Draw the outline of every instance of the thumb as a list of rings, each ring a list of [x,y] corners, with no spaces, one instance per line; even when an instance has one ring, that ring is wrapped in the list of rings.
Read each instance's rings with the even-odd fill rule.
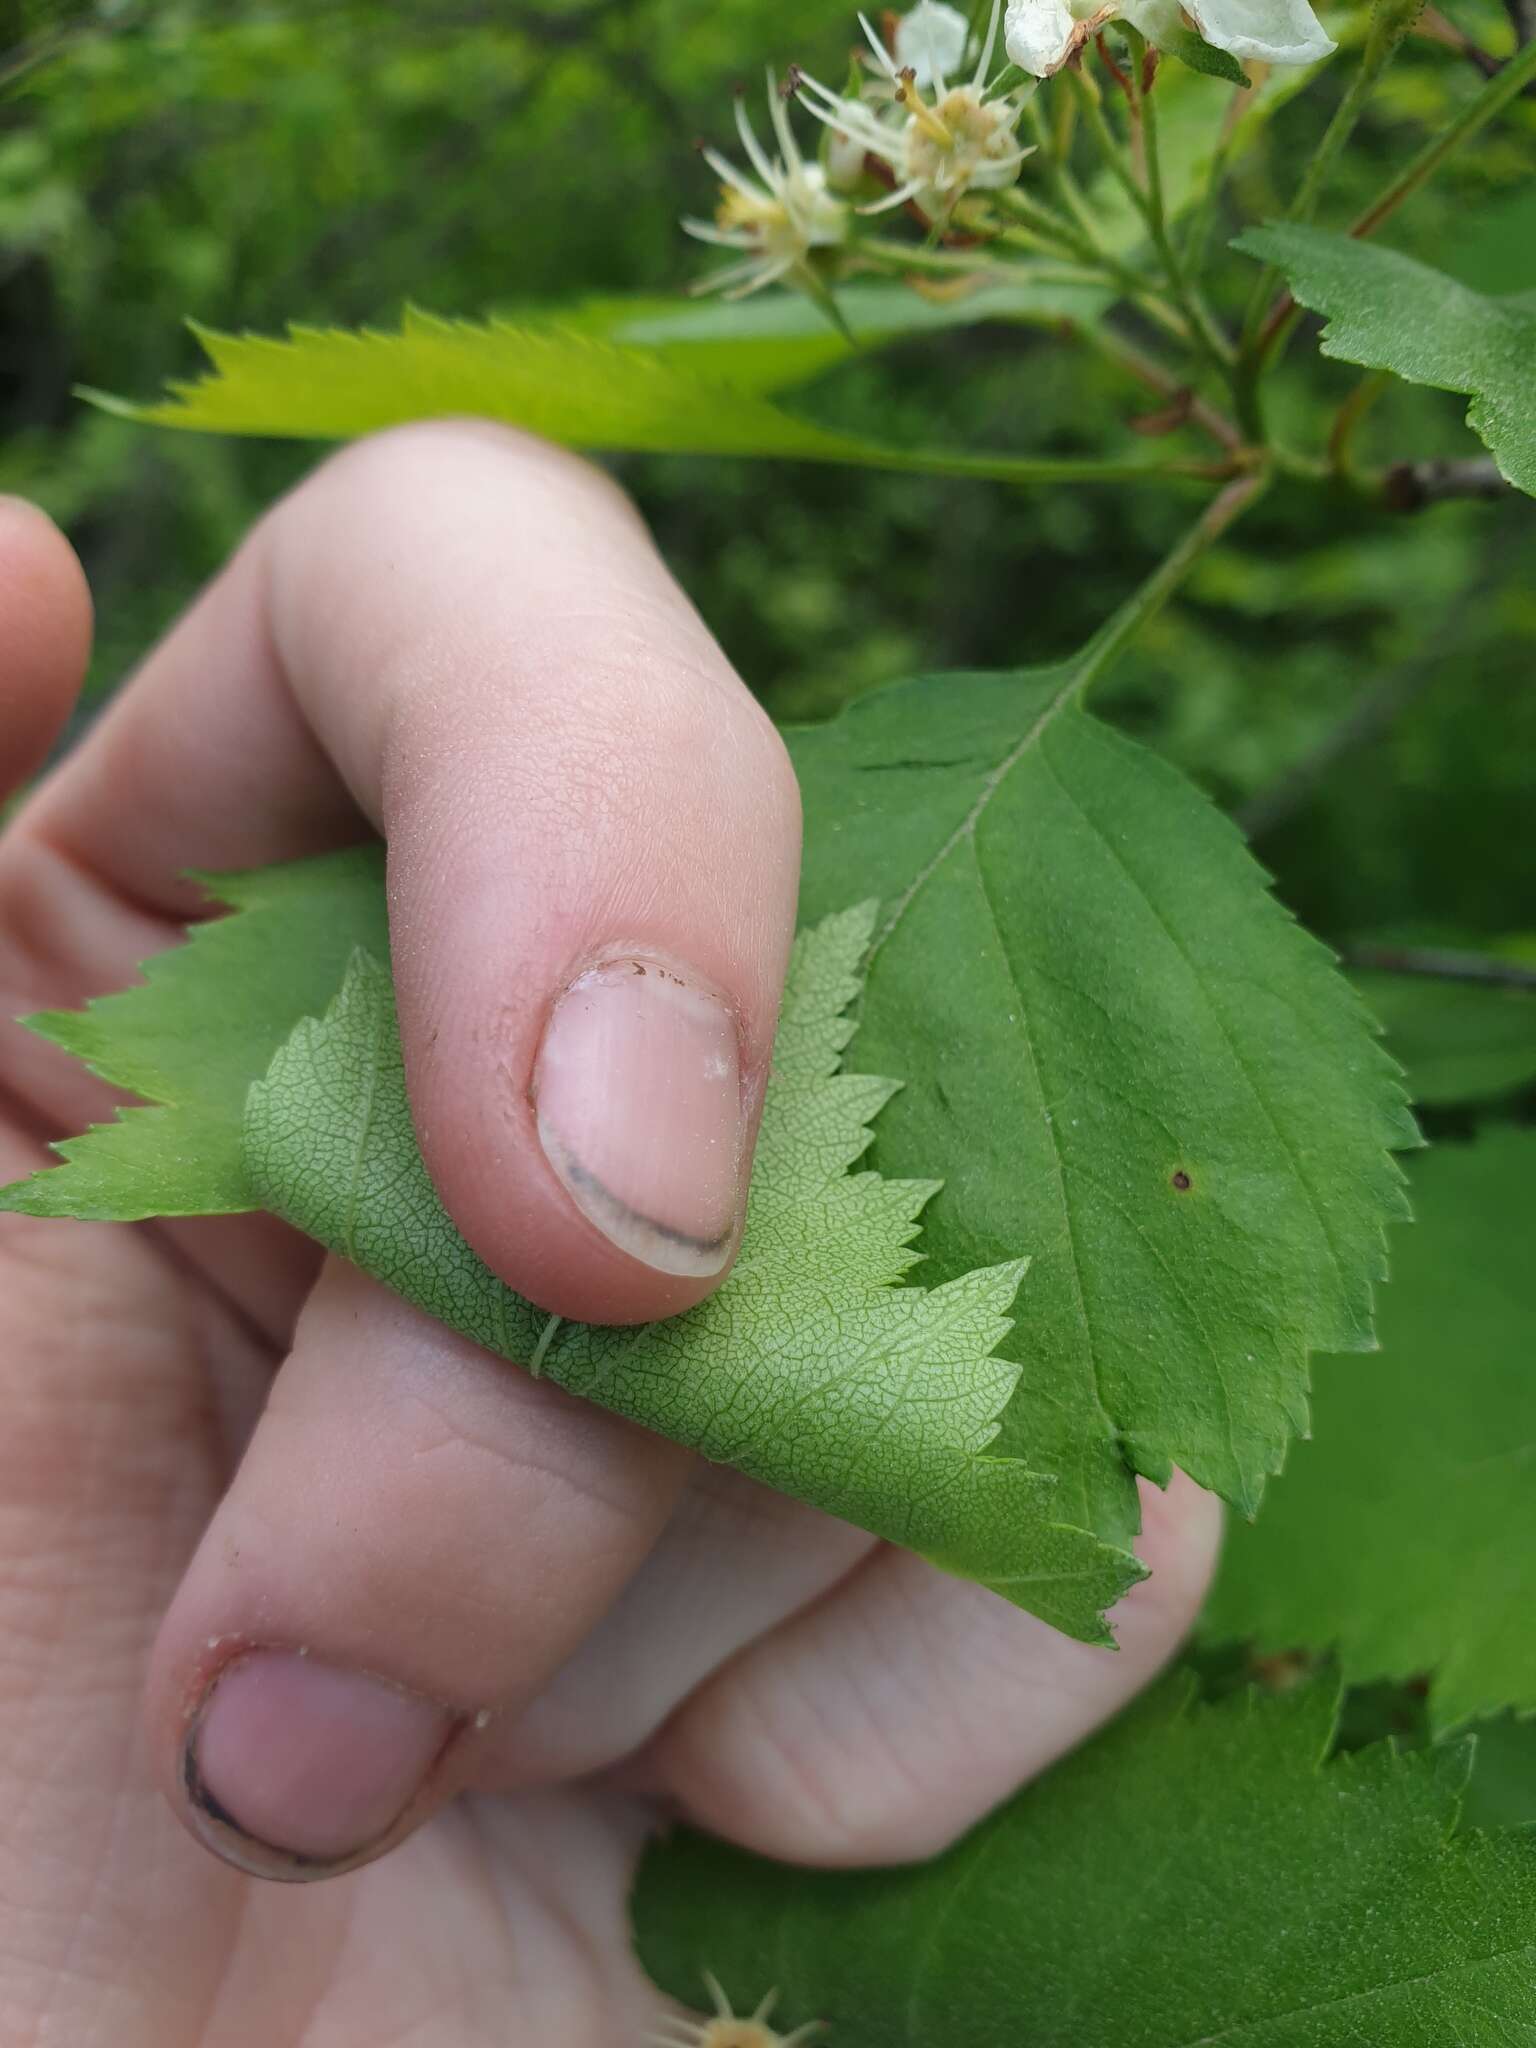
[[[644,1321],[688,1307],[720,1281],[734,1254],[792,926],[799,857],[799,797],[780,740],[666,571],[630,505],[600,473],[569,455],[495,427],[450,422],[397,430],[347,449],[284,501],[157,655],[55,794],[53,830],[132,901],[160,903],[176,871],[283,857],[345,837],[359,809],[388,841],[391,941],[408,1083],[425,1161],[455,1222],[487,1265],[542,1307],[580,1320]],[[253,844],[248,789],[257,764],[273,845]],[[92,821],[125,810],[143,825],[114,840]]]

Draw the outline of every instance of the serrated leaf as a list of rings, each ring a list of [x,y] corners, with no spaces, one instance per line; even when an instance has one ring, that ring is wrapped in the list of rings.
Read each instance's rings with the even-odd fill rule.
[[[1536,1708],[1536,1406],[1536,1264],[1532,1258],[1532,1220],[1536,1213],[1536,1132],[1488,1128],[1473,1146],[1437,1148],[1415,1170],[1413,1193],[1417,1222],[1382,1304],[1382,1349],[1378,1358],[1324,1361],[1317,1375],[1315,1441],[1298,1447],[1254,1528],[1232,1530],[1203,1630],[1211,1640],[1254,1638],[1263,1649],[1336,1647],[1346,1676],[1359,1681],[1430,1674],[1432,1717],[1442,1728],[1509,1707]]]
[[[26,1020],[37,1033],[74,1055],[103,1078],[157,1106],[134,1109],[55,1148],[68,1163],[0,1191],[0,1208],[43,1216],[112,1219],[239,1212],[256,1206],[246,1175],[240,1134],[247,1091],[296,1023],[329,1001],[355,948],[387,946],[382,850],[370,845],[329,858],[323,892],[313,887],[314,865],[298,863],[207,880],[210,892],[239,913],[192,926],[188,944],[146,962],[143,986],[95,1000],[80,1012],[50,1012]]]
[[[1316,1684],[1276,1698],[1246,1694],[1210,1708],[1192,1705],[1186,1681],[1173,1680],[932,1864],[876,1874],[793,1870],[689,1834],[650,1852],[640,1870],[634,1909],[640,1960],[667,1993],[696,2004],[708,1969],[741,2011],[777,1984],[776,2024],[788,2028],[824,2017],[834,2048],[1444,2048],[1502,2048],[1536,2039],[1536,1835],[1452,1834],[1469,1745],[1398,1755],[1387,1745],[1324,1763],[1334,1714],[1331,1690]]]
[[[782,458],[1025,481],[1130,478],[1167,466],[1155,451],[1133,450],[1106,464],[1067,458],[990,455],[875,441],[826,428],[776,405],[756,387],[705,374],[662,350],[623,346],[562,327],[444,320],[408,309],[397,332],[290,329],[286,338],[229,335],[194,328],[214,368],[201,380],[172,382],[160,404],[135,405],[99,392],[85,394],[111,411],[148,424],[225,433],[342,440],[406,422],[469,415],[505,422],[571,447]]]
[[[512,1293],[469,1251],[440,1204],[418,1152],[408,1108],[389,971],[382,848],[371,847],[211,883],[237,914],[195,929],[191,944],[150,964],[146,986],[45,1022],[48,1034],[144,1095],[169,1103],[65,1147],[69,1163],[0,1192],[0,1205],[42,1215],[120,1217],[269,1208],[499,1355],[540,1368],[570,1389],[985,1584],[1084,1640],[1108,1641],[1101,1614],[1143,1573],[1134,1558],[1058,1521],[1055,1479],[988,1450],[1018,1370],[993,1356],[1028,1261],[1015,1257],[930,1290],[893,1286],[919,1256],[908,1248],[935,1183],[852,1171],[896,1082],[837,1072],[873,908],[832,916],[795,945],[758,1143],[743,1250],[721,1290],[690,1314],[635,1330],[557,1323]],[[319,979],[346,975],[323,1018]]]
[[[1073,1634],[1104,1641],[1102,1610],[1141,1574],[1135,1561],[1053,1521],[1054,1481],[987,1450],[1017,1371],[992,1355],[1028,1262],[1015,1258],[930,1290],[893,1286],[917,1256],[907,1249],[934,1184],[849,1172],[869,1144],[869,1125],[897,1084],[835,1071],[872,911],[833,916],[797,941],[763,1116],[741,1255],[718,1292],[687,1314],[634,1330],[560,1323],[542,1348],[541,1372],[574,1392],[992,1587]],[[389,972],[360,953],[325,1019],[301,1023],[248,1097],[244,1144],[252,1186],[265,1205],[474,1341],[514,1361],[532,1358],[550,1319],[507,1289],[466,1245],[444,1211],[421,1160],[410,1120]]]
[[[1279,908],[1234,828],[1174,770],[1075,707],[1091,652],[1060,668],[922,678],[861,699],[833,723],[788,734],[808,818],[802,915],[819,917],[856,881],[883,899],[853,1064],[905,1075],[908,1085],[882,1119],[876,1155],[884,1172],[932,1171],[947,1183],[925,1218],[925,1248],[942,1278],[1028,1246],[1035,1264],[1016,1328],[1003,1350],[1023,1367],[999,1442],[1063,1479],[1062,1513],[1123,1542],[1136,1512],[1126,1464],[1162,1480],[1173,1462],[1248,1511],[1306,1419],[1307,1352],[1369,1346],[1372,1285],[1384,1269],[1384,1219],[1402,1213],[1401,1176],[1387,1149],[1416,1142],[1396,1070],[1332,958]]]
[[[1527,294],[1503,298],[1486,295],[1401,253],[1309,226],[1272,224],[1244,231],[1232,245],[1282,270],[1298,303],[1327,317],[1320,344],[1323,354],[1363,366],[1386,370],[1409,382],[1472,396],[1467,422],[1489,448],[1508,482],[1536,495],[1536,306]]]

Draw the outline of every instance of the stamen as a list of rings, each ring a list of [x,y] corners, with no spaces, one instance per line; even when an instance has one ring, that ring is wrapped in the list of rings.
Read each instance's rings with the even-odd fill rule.
[[[789,120],[787,109],[779,93],[775,75],[770,66],[767,72],[770,119],[781,148],[785,164],[792,173],[803,171],[803,160]]]
[[[771,192],[776,182],[774,167],[758,140],[745,109],[744,96],[737,94],[734,104],[735,123],[746,155],[753,168]]]
[[[895,64],[887,50],[883,41],[876,33],[865,14],[861,12],[857,17],[860,25],[881,67],[893,81],[898,79],[899,75]]]
[[[703,242],[722,247],[736,249],[756,248],[757,238],[748,228],[722,229],[715,224],[685,216],[679,223],[686,233]]]
[[[1002,0],[993,0],[986,35],[978,64],[972,80],[973,89],[980,91],[989,72],[1000,18]]]
[[[913,72],[909,69],[902,74],[902,85],[897,95],[898,100],[907,110],[922,132],[939,146],[945,148],[953,147],[953,137],[947,126],[924,101],[915,85]]]
[[[904,204],[922,190],[924,180],[912,179],[879,201],[860,206],[857,210],[861,215],[871,216],[885,212]]]
[[[726,291],[724,295],[728,300],[736,301],[755,294],[767,286],[777,282],[793,268],[795,259],[791,257],[784,257],[764,270],[750,282],[731,290]]]
[[[724,183],[734,188],[758,206],[763,203],[765,195],[741,175],[734,165],[718,151],[706,145],[701,151],[704,161]]]

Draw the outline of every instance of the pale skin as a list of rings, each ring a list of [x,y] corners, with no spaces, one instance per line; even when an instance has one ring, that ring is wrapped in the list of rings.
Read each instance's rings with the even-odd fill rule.
[[[667,2009],[629,1956],[623,1900],[638,1847],[659,1813],[678,1813],[755,1849],[802,1862],[859,1866],[932,1854],[1115,1710],[1172,1654],[1205,1588],[1219,1534],[1215,1503],[1186,1482],[1145,1495],[1147,1580],[1117,1612],[1118,1654],[1073,1644],[996,1598],[720,1470],[488,1357],[265,1218],[126,1226],[3,1218],[0,1231],[0,2035],[11,2048],[629,2048]],[[270,514],[83,741],[31,794],[0,839],[0,1017],[120,987],[205,904],[184,873],[266,864],[381,833],[389,844],[392,928],[412,1103],[428,1164],[456,1224],[509,1284],[566,1317],[645,1320],[700,1299],[720,1275],[665,1270],[592,1220],[542,1148],[530,1093],[547,1020],[575,976],[621,952],[684,964],[739,1034],[741,1130],[749,1147],[794,916],[799,801],[780,743],[608,481],[576,459],[492,428],[453,423],[394,432],[334,457]],[[89,601],[79,565],[40,513],[0,500],[0,791],[34,774],[67,716],[89,650]],[[108,1112],[106,1088],[6,1021],[0,1028],[0,1181],[47,1163],[46,1142]]]

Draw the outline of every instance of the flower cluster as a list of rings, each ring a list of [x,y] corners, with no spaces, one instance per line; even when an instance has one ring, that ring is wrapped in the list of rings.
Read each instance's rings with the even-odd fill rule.
[[[860,211],[871,214],[911,202],[932,222],[945,223],[965,193],[1012,185],[1028,152],[1017,140],[1016,128],[1029,88],[1003,92],[988,83],[998,32],[1002,0],[994,0],[987,31],[970,77],[951,84],[949,70],[965,63],[969,34],[964,18],[938,0],[925,0],[898,24],[893,56],[862,14],[859,19],[872,54],[876,78],[858,99],[836,94],[803,72],[793,74],[801,104],[828,128],[835,141],[854,147],[862,167],[872,159],[891,175],[892,190]]]
[[[1006,92],[988,83],[1001,22],[1002,0],[996,0],[973,67],[955,83],[950,74],[967,63],[971,39],[965,18],[939,0],[923,0],[897,23],[892,52],[861,14],[872,76],[860,93],[839,95],[796,68],[783,93],[770,73],[767,102],[778,154],[768,154],[739,99],[735,119],[748,170],[742,170],[711,148],[704,157],[721,181],[721,200],[714,220],[685,219],[683,226],[695,238],[737,252],[739,260],[706,280],[704,286],[737,298],[784,279],[818,290],[836,273],[857,215],[873,214],[910,203],[929,221],[943,228],[965,194],[1011,185],[1028,153],[1015,130],[1033,81]],[[807,159],[793,134],[785,98],[791,95],[828,130],[822,160]],[[880,197],[857,207],[846,197],[872,177],[889,187]]]
[[[1069,64],[1110,21],[1122,18],[1158,47],[1190,32],[1241,60],[1287,65],[1309,64],[1335,48],[1305,0],[1089,0],[1005,0],[993,0],[984,35],[974,42],[966,17],[944,0],[920,0],[892,26],[889,44],[862,14],[858,19],[868,46],[862,82],[839,94],[796,67],[783,87],[768,74],[768,108],[775,151],[765,148],[739,96],[735,116],[746,168],[707,146],[702,153],[722,184],[714,220],[684,219],[686,232],[737,257],[697,286],[738,298],[783,280],[821,297],[858,259],[857,220],[905,205],[938,234],[987,228],[987,211],[961,202],[1013,185],[1031,150],[1019,141],[1018,124],[1035,84]],[[826,130],[819,156],[803,153],[789,117],[793,99]],[[994,73],[1000,30],[1006,62]]]
[[[737,252],[739,260],[705,280],[704,287],[738,298],[795,275],[800,283],[816,283],[815,265],[818,252],[834,250],[848,238],[851,210],[829,191],[825,169],[801,154],[772,72],[768,76],[768,102],[772,126],[781,154],[771,157],[761,144],[739,96],[736,105],[736,125],[752,176],[746,175],[718,151],[705,146],[703,157],[721,181],[721,199],[713,222],[686,217],[681,225],[696,239]]]

